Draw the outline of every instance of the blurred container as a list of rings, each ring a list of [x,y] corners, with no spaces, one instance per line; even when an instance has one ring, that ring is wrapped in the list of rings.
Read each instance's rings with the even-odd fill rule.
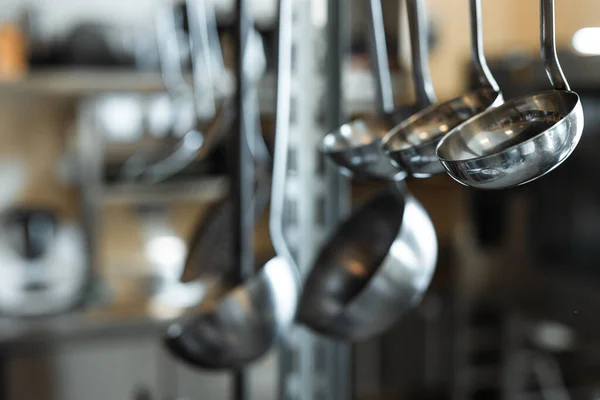
[[[2,284],[0,286],[0,313],[13,316],[34,316],[47,315],[65,311],[75,307],[82,299],[88,277],[83,231],[75,223],[68,221],[60,221],[55,212],[46,208],[33,208],[20,206],[4,211],[0,219],[0,275]]]
[[[0,24],[0,79],[8,80],[21,78],[26,73],[27,69],[27,43],[26,36],[21,28],[17,24],[9,22],[4,22]]]

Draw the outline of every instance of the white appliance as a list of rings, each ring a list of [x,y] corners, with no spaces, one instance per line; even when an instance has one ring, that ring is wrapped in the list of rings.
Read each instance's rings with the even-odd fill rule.
[[[44,209],[14,208],[5,211],[0,218],[0,313],[12,316],[37,316],[57,313],[75,306],[80,299],[88,278],[84,234],[76,224],[59,222],[53,213]]]

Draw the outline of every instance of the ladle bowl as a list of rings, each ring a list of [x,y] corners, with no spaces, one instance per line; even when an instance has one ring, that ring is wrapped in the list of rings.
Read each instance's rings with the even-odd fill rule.
[[[561,68],[557,55],[555,41],[555,19],[554,0],[540,0],[540,31],[541,57],[548,77],[555,90],[552,90],[514,99],[495,109],[490,110],[465,122],[454,129],[439,143],[437,154],[442,164],[452,178],[465,185],[483,189],[503,189],[525,184],[543,176],[557,167],[571,154],[579,142],[583,130],[584,122],[583,110],[579,96],[571,90]]]
[[[411,195],[401,193],[391,187],[370,200],[341,225],[321,250],[307,278],[300,298],[297,319],[315,331],[331,337],[352,341],[362,340],[385,331],[405,313],[419,302],[427,288],[434,272],[437,258],[437,241],[434,227],[425,210]]]
[[[503,103],[503,98],[501,93],[491,88],[480,88],[448,101],[432,105],[415,114],[391,130],[383,139],[381,144],[383,152],[400,168],[406,171],[412,176],[419,178],[426,178],[444,172],[444,168],[440,163],[436,154],[436,149],[439,141],[452,129],[463,122],[484,111]]]
[[[283,217],[289,136],[292,45],[292,0],[279,0],[279,21],[276,122],[275,144],[269,225],[272,243],[277,255],[264,265],[260,272],[248,279],[232,290],[220,293],[213,299],[207,298],[200,305],[200,312],[171,325],[167,331],[165,341],[171,351],[194,366],[213,369],[238,369],[262,356],[272,346],[279,341],[291,326],[295,317],[301,282],[299,271],[290,252],[283,234]],[[241,115],[246,116],[242,101]]]
[[[573,151],[580,140],[583,129],[583,110],[579,96],[574,92],[566,90],[554,90],[510,100],[497,108],[481,114],[456,128],[438,143],[437,154],[442,164],[450,176],[461,184],[482,189],[500,189],[512,187],[527,183],[548,173],[561,164]]]
[[[425,178],[445,172],[436,154],[436,149],[439,141],[456,126],[478,114],[503,103],[503,97],[496,82],[487,65],[483,49],[483,40],[481,22],[481,0],[469,0],[470,12],[471,61],[478,83],[478,88],[472,90],[465,94],[448,101],[432,105],[415,114],[389,132],[382,141],[382,148],[385,154],[412,176],[418,178]],[[425,85],[431,85],[431,79],[430,75],[424,75]],[[412,0],[407,4],[422,7],[421,3]]]
[[[341,173],[354,179],[367,181],[372,180],[395,181],[403,180],[407,175],[403,168],[393,164],[381,150],[381,140],[389,130],[407,118],[435,101],[435,97],[430,87],[422,83],[421,76],[429,76],[429,67],[426,55],[427,51],[426,41],[427,37],[424,21],[418,21],[417,8],[413,7],[409,9],[411,52],[416,99],[415,104],[395,106],[385,38],[384,21],[380,0],[369,0],[370,9],[371,62],[376,84],[375,87],[378,112],[378,119],[359,119],[345,124],[325,136],[321,144],[321,151],[337,165]]]
[[[385,124],[375,120],[359,119],[343,125],[339,128],[325,136],[321,144],[321,152],[327,156],[336,164],[343,175],[359,180],[403,180],[406,176],[406,172],[392,164],[381,151],[381,140],[387,131]]]
[[[274,257],[263,268],[260,273],[247,282],[233,289],[214,301],[207,299],[199,306],[207,308],[198,314],[170,325],[166,332],[165,343],[171,352],[195,367],[210,369],[234,369],[242,367],[260,357],[279,340],[293,322],[296,309],[298,293],[297,277],[295,267],[281,257]]]

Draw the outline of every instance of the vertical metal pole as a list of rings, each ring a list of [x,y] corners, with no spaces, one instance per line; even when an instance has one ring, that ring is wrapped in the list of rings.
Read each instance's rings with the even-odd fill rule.
[[[336,171],[328,166],[319,151],[320,143],[324,135],[334,126],[339,126],[342,121],[342,76],[346,34],[343,29],[348,4],[342,0],[293,0],[292,44],[294,51],[289,151],[289,171],[286,183],[286,221],[284,229],[290,248],[303,277],[309,272],[316,253],[332,228],[348,209],[349,194],[347,184]],[[282,346],[280,355],[281,381],[281,398],[285,400],[312,400],[317,399],[346,400],[351,397],[350,356],[349,347],[314,335],[302,326],[294,328]]]
[[[349,30],[347,24],[349,20],[349,7],[346,0],[328,0],[328,16],[326,30],[327,43],[326,72],[326,89],[327,131],[331,131],[342,125],[346,120],[343,100],[344,96],[343,86],[346,54],[349,48]],[[353,389],[351,384],[355,381],[352,376],[352,345],[340,343],[330,343],[331,353],[331,373],[335,389],[336,400],[351,400]],[[326,165],[325,178],[330,189],[329,207],[327,214],[327,227],[334,227],[350,210],[350,192],[348,179],[339,174],[336,168],[330,165]],[[391,106],[393,109],[393,94],[389,93],[392,102]],[[383,92],[379,98],[384,99]]]
[[[349,35],[347,23],[349,19],[349,8],[345,0],[329,0],[328,7],[327,42],[328,56],[326,60],[327,70],[326,81],[327,125],[327,130],[331,131],[342,125],[345,121],[343,81],[344,77],[344,61],[349,48],[348,43]],[[350,192],[348,179],[342,176],[334,166],[326,164],[326,177],[333,197],[329,203],[327,223],[330,227],[335,226],[350,210]]]
[[[254,125],[245,123],[244,119],[248,99],[249,101],[250,86],[243,67],[245,53],[250,32],[250,22],[248,4],[247,0],[236,0],[236,30],[235,65],[237,85],[236,100],[237,113],[235,134],[231,135],[231,146],[229,154],[232,165],[231,171],[232,177],[231,182],[232,188],[231,195],[235,204],[234,209],[234,251],[237,257],[238,267],[236,280],[241,282],[249,278],[254,272],[254,252],[253,248],[254,216],[252,212],[245,212],[251,203],[254,189],[254,166],[249,146],[246,142],[247,134],[246,129],[253,129]],[[249,383],[244,370],[234,371],[234,387],[233,394],[235,400],[245,400],[249,398]]]
[[[97,129],[98,125],[96,118],[96,98],[89,98],[81,101],[77,108],[77,165],[79,169],[78,178],[81,200],[82,224],[84,231],[86,243],[89,285],[92,291],[96,280],[98,259],[98,251],[97,246],[101,228],[101,223],[103,188],[104,144],[104,135]]]

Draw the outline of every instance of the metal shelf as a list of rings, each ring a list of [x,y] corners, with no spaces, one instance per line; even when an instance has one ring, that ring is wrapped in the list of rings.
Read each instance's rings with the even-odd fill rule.
[[[21,79],[0,81],[0,93],[23,93],[39,95],[68,96],[83,96],[106,92],[140,92],[151,93],[165,90],[160,73],[156,71],[150,71],[126,69],[96,69],[58,68],[31,71]],[[349,113],[372,111],[375,97],[373,77],[367,68],[349,67],[345,73],[343,83],[346,108]],[[260,83],[259,87],[261,110],[269,113],[273,112],[275,97],[275,78],[273,73],[267,73]],[[219,100],[232,97],[234,92],[234,85],[233,72],[228,71],[228,78],[221,82],[216,94]],[[401,97],[405,94],[405,74],[398,71],[392,75],[392,83]]]
[[[32,346],[52,344],[69,343],[75,341],[114,338],[121,338],[126,336],[139,337],[139,335],[157,335],[163,333],[168,321],[156,318],[151,315],[141,305],[136,312],[130,312],[125,316],[118,316],[119,308],[115,305],[112,315],[110,306],[104,309],[93,309],[68,313],[40,318],[10,318],[6,317],[0,318],[0,350],[5,351],[11,351],[30,350]]]
[[[148,92],[164,90],[160,73],[156,71],[145,71],[121,69],[80,69],[67,68],[63,69],[47,69],[31,71],[21,79],[12,81],[0,81],[0,90],[43,94],[66,95],[84,95],[96,92],[116,91],[121,92],[133,91]]]
[[[104,204],[113,205],[148,203],[167,203],[177,201],[185,201],[208,202],[217,200],[227,195],[229,188],[229,179],[221,176],[197,179],[192,181],[168,182],[151,185],[145,184],[128,183],[108,184],[104,187],[103,198]]]

